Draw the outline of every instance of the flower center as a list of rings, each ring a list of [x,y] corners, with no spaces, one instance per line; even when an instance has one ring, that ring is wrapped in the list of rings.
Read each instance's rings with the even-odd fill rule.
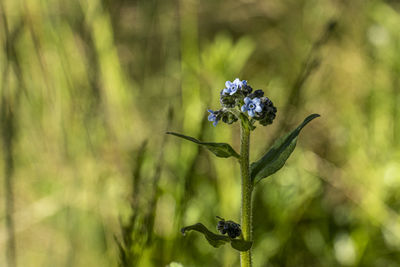
[[[254,109],[255,107],[255,105],[254,104],[250,104],[249,107],[250,109]]]

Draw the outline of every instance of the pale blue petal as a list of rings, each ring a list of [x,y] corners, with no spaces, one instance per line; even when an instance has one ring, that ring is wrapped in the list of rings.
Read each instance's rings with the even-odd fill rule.
[[[261,112],[262,110],[261,106],[259,105],[257,105],[257,107],[255,109],[256,112]]]
[[[232,86],[232,83],[229,81],[226,81],[225,85],[228,89],[229,88]]]
[[[259,98],[254,98],[252,101],[254,104],[259,105],[261,101]]]
[[[237,87],[232,87],[231,90],[230,95],[232,95],[236,93],[237,91]]]
[[[249,103],[250,101],[251,103],[251,99],[248,97],[246,97],[244,98],[244,102],[247,106]]]
[[[243,112],[247,111],[246,105],[243,105],[241,108],[242,113]]]
[[[255,115],[254,110],[248,110],[248,113],[250,117],[254,117]]]

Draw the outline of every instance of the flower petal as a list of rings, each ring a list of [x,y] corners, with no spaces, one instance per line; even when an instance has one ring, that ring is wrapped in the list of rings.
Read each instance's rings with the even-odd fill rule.
[[[257,105],[255,109],[256,112],[261,112],[262,111],[262,107],[259,105]]]
[[[255,98],[251,100],[253,101],[252,102],[257,105],[259,105],[261,101],[259,98]]]
[[[232,86],[232,83],[229,81],[226,81],[225,85],[228,89],[229,88]]]
[[[249,97],[245,97],[244,100],[244,102],[246,105],[250,103],[248,102],[251,102],[251,99]]]
[[[243,105],[241,108],[242,113],[243,112],[247,111],[247,109],[246,105]]]
[[[250,117],[254,117],[255,115],[254,110],[248,110],[248,113]]]

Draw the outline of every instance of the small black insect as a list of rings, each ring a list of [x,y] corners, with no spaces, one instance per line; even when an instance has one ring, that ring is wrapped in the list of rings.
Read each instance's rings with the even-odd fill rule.
[[[216,217],[221,220],[218,222],[217,229],[221,234],[225,234],[227,233],[230,238],[235,238],[241,235],[241,228],[240,224],[238,224],[232,221],[224,221],[226,220],[218,216],[216,216]]]

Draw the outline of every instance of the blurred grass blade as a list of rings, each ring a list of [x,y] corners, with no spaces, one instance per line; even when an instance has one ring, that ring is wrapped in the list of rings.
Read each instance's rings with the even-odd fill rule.
[[[251,176],[253,183],[257,183],[262,179],[267,177],[271,175],[283,167],[283,166],[295,148],[297,142],[297,138],[300,132],[304,126],[314,119],[320,116],[319,114],[312,114],[307,117],[298,127],[288,134],[278,139],[263,157],[257,161],[251,164],[250,170]]]
[[[220,247],[226,243],[231,243],[232,248],[233,248],[239,251],[246,251],[250,249],[252,244],[252,242],[245,241],[240,239],[232,239],[227,236],[216,234],[215,234],[209,230],[201,223],[196,223],[196,224],[184,227],[181,230],[182,234],[184,234],[188,231],[193,230],[199,232],[203,234],[207,240],[209,244],[216,248]]]
[[[119,266],[123,267],[128,266],[129,266],[129,263],[127,258],[127,254],[126,250],[116,236],[114,234],[114,239],[118,247],[119,253],[119,261],[120,259]]]
[[[226,143],[203,142],[192,137],[173,132],[167,132],[166,134],[174,135],[181,138],[191,141],[199,145],[205,146],[205,147],[217,156],[219,157],[226,158],[233,156],[233,157],[240,158],[239,154],[228,144]]]
[[[133,151],[132,154],[133,161],[131,162],[134,164],[134,168],[133,168],[131,173],[132,175],[132,195],[134,202],[138,202],[139,192],[139,186],[141,178],[141,172],[143,165],[146,150],[148,141],[146,140],[144,141],[143,141],[138,151]],[[133,156],[136,154],[136,157]]]

